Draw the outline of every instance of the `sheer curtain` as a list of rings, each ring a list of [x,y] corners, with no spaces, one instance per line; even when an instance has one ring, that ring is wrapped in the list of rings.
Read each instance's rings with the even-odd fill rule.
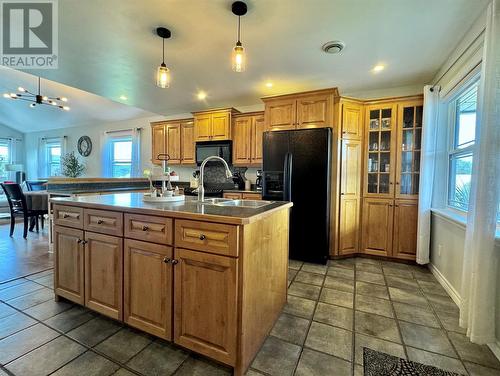
[[[102,172],[104,177],[113,177],[112,166],[112,161],[113,157],[112,152],[112,142],[114,139],[127,138],[131,138],[132,142],[131,171],[131,177],[142,177],[140,158],[141,152],[140,150],[141,146],[141,128],[134,128],[136,129],[125,130],[121,130],[104,132],[101,137],[101,145],[103,145],[102,160]]]
[[[460,325],[467,328],[467,334],[472,342],[483,344],[495,342],[495,306],[498,296],[496,289],[499,256],[495,251],[495,236],[497,212],[500,194],[500,55],[500,0],[493,0],[487,11],[487,21],[482,64],[476,128],[476,145],[473,157],[473,163],[470,198],[466,232],[462,287],[462,303],[460,309]]]
[[[417,243],[417,250],[416,259],[419,264],[429,264],[430,248],[431,216],[431,210],[436,153],[437,127],[439,99],[439,87],[435,86],[427,85],[424,88],[424,111],[423,115],[422,150],[420,165],[419,195],[418,214]]]

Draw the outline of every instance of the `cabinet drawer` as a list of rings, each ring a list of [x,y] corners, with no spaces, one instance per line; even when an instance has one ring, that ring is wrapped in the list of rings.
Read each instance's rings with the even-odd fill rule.
[[[131,214],[125,214],[125,237],[140,240],[157,243],[171,245],[173,244],[173,228],[172,219],[168,218]]]
[[[230,256],[238,256],[238,227],[230,225],[202,222],[187,220],[175,220],[175,246],[208,252],[218,254]]]
[[[223,196],[224,198],[231,199],[240,199],[242,198],[242,194],[240,193],[224,193]]]
[[[242,195],[242,199],[245,200],[260,200],[262,199],[262,195],[259,193],[243,193]]]
[[[59,225],[71,227],[81,229],[83,229],[83,208],[55,204],[53,207],[53,220],[55,225]]]
[[[88,231],[105,234],[119,236],[123,236],[123,214],[119,212],[107,211],[91,209],[84,209],[84,229]]]

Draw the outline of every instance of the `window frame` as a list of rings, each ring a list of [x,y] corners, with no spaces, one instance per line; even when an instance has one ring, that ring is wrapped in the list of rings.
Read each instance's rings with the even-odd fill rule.
[[[120,135],[122,136],[111,137],[110,142],[110,153],[109,158],[111,177],[114,178],[133,178],[133,155],[134,141],[132,135]],[[122,161],[118,162],[115,160],[114,149],[114,145],[119,142],[130,142],[131,146],[131,153],[129,162],[125,162]],[[128,177],[118,176],[120,177],[114,175],[114,169],[115,165],[119,164],[121,165],[125,164],[126,163],[130,166],[130,172]]]
[[[61,176],[62,174],[62,166],[61,159],[63,155],[62,154],[62,142],[59,140],[52,140],[45,143],[45,163],[47,175],[47,177],[54,177]],[[59,148],[60,152],[60,157],[58,165],[59,170],[59,174],[52,174],[52,166],[56,166],[57,164],[52,161],[52,155],[51,150],[58,148]]]
[[[448,115],[449,123],[447,159],[447,170],[446,193],[446,204],[449,209],[455,210],[465,214],[468,212],[468,207],[469,203],[467,203],[467,209],[452,203],[452,196],[451,183],[455,181],[455,176],[451,176],[453,172],[452,167],[453,161],[456,161],[461,158],[469,156],[473,159],[476,144],[474,136],[474,142],[469,142],[469,145],[463,147],[459,147],[458,142],[458,127],[459,123],[458,108],[458,102],[461,96],[469,91],[473,86],[477,86],[477,92],[476,99],[478,99],[480,79],[479,74],[476,74],[466,82],[448,102]]]

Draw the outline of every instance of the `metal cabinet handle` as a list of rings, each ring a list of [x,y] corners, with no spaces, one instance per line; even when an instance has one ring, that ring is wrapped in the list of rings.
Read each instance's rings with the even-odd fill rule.
[[[203,241],[204,239],[205,241],[206,237],[204,234],[200,234],[199,239]]]
[[[170,258],[166,257],[164,257],[163,262],[166,263],[170,263],[172,260]]]
[[[142,231],[148,231],[149,229],[149,227],[145,225],[142,227]]]
[[[69,214],[65,213],[64,212],[63,217],[64,219],[69,218]]]
[[[397,182],[396,181],[396,185],[399,185],[401,183]]]
[[[102,224],[105,222],[101,219],[100,218],[97,222],[97,224]]]
[[[393,182],[388,183],[391,185],[393,185]]]
[[[174,259],[173,260],[172,258],[171,263],[174,265],[178,264],[179,261]]]
[[[77,243],[79,244],[83,242],[82,241],[81,239],[77,239]]]

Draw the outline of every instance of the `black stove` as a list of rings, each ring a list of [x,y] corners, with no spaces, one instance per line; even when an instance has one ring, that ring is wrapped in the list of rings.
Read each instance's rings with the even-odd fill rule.
[[[204,193],[205,197],[223,197],[223,189],[217,188],[207,188],[209,187],[205,188]],[[198,194],[198,190],[197,188],[193,188],[187,187],[189,188],[184,188],[184,194],[188,196],[197,196]]]

